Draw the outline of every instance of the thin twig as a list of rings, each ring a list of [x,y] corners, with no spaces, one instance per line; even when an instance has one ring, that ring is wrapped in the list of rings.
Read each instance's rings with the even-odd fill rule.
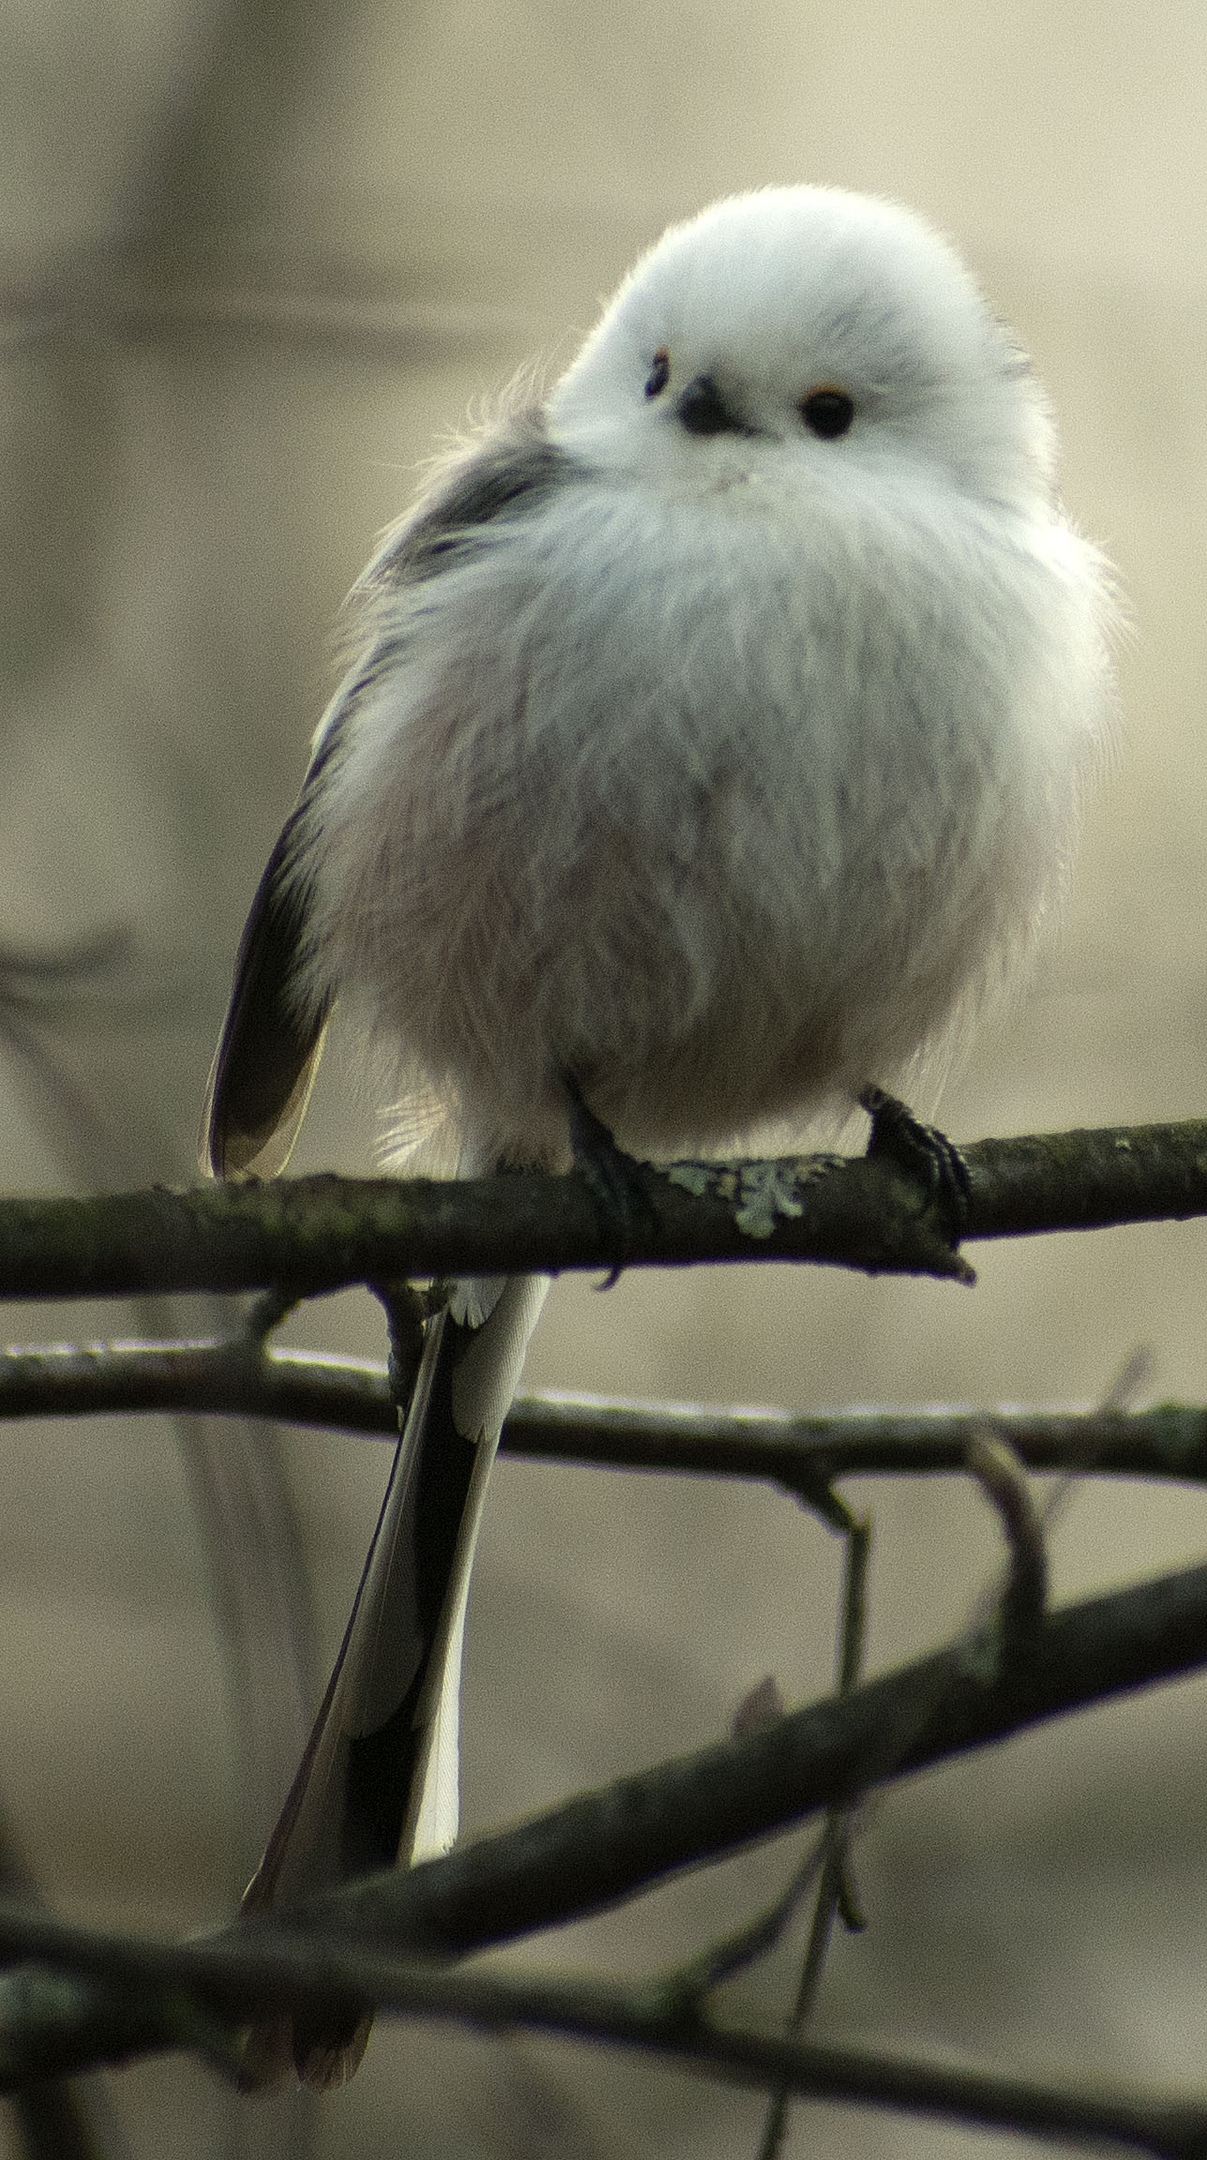
[[[67,2078],[51,2078],[26,2086],[8,2096],[8,2106],[13,2121],[15,2145],[23,2160],[100,2160],[104,2147],[98,2125],[92,2119],[97,2094]],[[41,1903],[39,1889],[7,1819],[0,1815],[0,1899],[16,1900],[27,1907]]]
[[[862,1924],[849,1883],[849,1855],[856,1806],[829,1809],[821,1843],[821,1865],[816,1898],[795,1998],[784,2028],[785,2039],[796,2040],[812,2016],[825,1967],[835,1918],[841,1917],[850,1929]],[[840,1696],[848,1695],[859,1682],[866,1638],[867,1579],[871,1544],[871,1521],[851,1515],[848,1520],[843,1587],[838,1634],[837,1687]],[[783,2084],[771,2098],[757,2160],[778,2160],[787,2127],[792,2088]]]
[[[987,1424],[984,1409],[862,1410],[809,1414],[772,1409],[748,1410],[547,1391],[518,1396],[507,1418],[502,1449],[515,1457],[650,1472],[760,1479],[780,1486],[813,1507],[832,1506],[831,1484],[846,1476],[955,1474],[964,1470],[968,1441]],[[253,1416],[395,1440],[396,1411],[384,1363],[259,1345],[241,1333],[228,1339],[60,1344],[0,1350],[0,1420],[193,1409],[207,1415]],[[1141,1411],[1112,1409],[1039,1411],[995,1408],[989,1421],[1030,1470],[1193,1481],[1207,1481],[1207,1407],[1167,1404]]]
[[[168,1945],[78,1929],[20,1909],[0,1908],[0,1944],[27,1977],[28,2041],[39,2043],[42,2062],[53,2060],[57,2029],[39,2001],[39,1973],[46,1974],[46,1998],[70,1992],[71,1981],[49,1982],[48,1969],[75,1976],[81,2002],[90,2004],[95,2042],[101,2045],[99,2002],[133,2004],[138,2051],[189,2044],[198,2013],[189,2004],[211,2005],[228,2020],[242,2021],[266,2008],[357,2001],[397,2015],[456,2019],[484,2031],[528,2029],[633,2048],[681,2063],[723,2081],[763,2090],[789,2086],[791,2092],[1074,2142],[1097,2139],[1171,2160],[1201,2160],[1207,2149],[1207,2106],[1159,2094],[1030,2079],[831,2045],[789,2043],[667,2010],[660,1987],[624,1987],[488,1973],[453,1973],[355,1948],[331,1947],[267,1922],[222,1941]],[[0,2085],[11,2082],[14,2033],[9,2029],[0,2048]],[[127,2045],[116,2028],[107,2038],[124,2057]]]
[[[1005,1536],[1009,1556],[1007,1578],[996,1612],[997,1638],[1004,1671],[1015,1669],[1032,1654],[1042,1623],[1048,1584],[1048,1567],[1043,1515],[1034,1503],[1022,1461],[999,1434],[987,1426],[970,1439],[966,1453],[968,1467],[995,1508]]]
[[[704,1997],[775,1949],[818,1877],[827,1857],[825,1832],[808,1851],[780,1895],[748,1921],[665,1975],[658,1984],[666,2003],[696,2010]]]

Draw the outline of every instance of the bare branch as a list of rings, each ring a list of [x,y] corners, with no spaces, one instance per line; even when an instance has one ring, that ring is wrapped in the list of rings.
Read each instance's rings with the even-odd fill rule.
[[[472,1991],[514,1985],[440,1970],[446,1960],[614,1905],[674,1873],[824,1811],[835,1826],[862,1792],[1071,1710],[1207,1664],[1207,1566],[1044,1617],[1028,1658],[995,1664],[969,1656],[966,1642],[732,1740],[611,1785],[416,1869],[364,1878],[296,1909],[293,1934],[247,1923],[190,1946],[123,1946],[55,1928],[45,1916],[0,1914],[0,1945],[31,1962],[0,1980],[0,2089],[148,2049],[189,2046],[231,2071],[232,2025],[299,1993],[490,2025],[525,2024],[652,2049],[773,2093],[816,2092],[1049,2135],[1109,2138],[1151,2153],[1207,2155],[1207,2113],[723,2032],[656,1987],[606,2001],[607,1990],[546,1990],[544,2005]],[[527,1176],[465,1184],[318,1179],[82,1200],[0,1201],[0,1295],[24,1299],[197,1289],[271,1292],[225,1341],[10,1353],[0,1372],[0,1416],[140,1408],[217,1409],[392,1434],[395,1414],[382,1369],[275,1350],[266,1337],[290,1302],[326,1289],[448,1272],[606,1266],[594,1205],[578,1179]],[[954,1276],[967,1272],[921,1192],[887,1161],[821,1159],[645,1172],[653,1225],[639,1265],[775,1257]],[[959,1470],[984,1412],[816,1419],[598,1403],[585,1398],[517,1404],[505,1440],[512,1453],[774,1480],[842,1526],[832,1481],[851,1472]],[[980,1144],[967,1151],[972,1193],[967,1235],[996,1236],[1207,1212],[1207,1122]],[[1087,1416],[1002,1413],[990,1422],[1027,1465],[1190,1477],[1207,1475],[1207,1411],[1125,1412],[1114,1406]],[[426,1960],[421,1970],[396,1965],[398,1953]],[[842,1870],[824,1898],[827,1928]]]
[[[1009,1560],[1006,1584],[996,1610],[996,1629],[1001,1657],[1006,1666],[1019,1664],[1030,1657],[1042,1623],[1049,1576],[1043,1517],[1035,1505],[1022,1460],[991,1428],[985,1427],[971,1438],[966,1453],[967,1465],[998,1513],[1007,1544]]]
[[[1207,2149],[1207,2107],[1158,2094],[1034,2080],[830,2045],[799,2045],[719,2025],[684,2010],[658,1988],[446,1971],[353,1949],[330,1947],[266,1923],[219,1941],[168,1946],[86,1931],[21,1909],[0,1909],[0,1941],[9,1957],[22,1957],[26,2041],[45,2067],[53,2058],[57,2039],[52,2004],[68,2004],[74,1988],[98,2052],[108,2060],[149,2049],[194,2044],[207,2006],[228,2020],[243,2021],[263,2006],[325,2005],[352,1999],[398,2015],[456,2019],[486,2031],[529,2029],[625,2046],[680,2062],[727,2083],[896,2109],[923,2116],[1076,2141],[1095,2139],[1173,2160],[1201,2160]],[[11,2086],[20,2008],[6,2003],[0,2086]],[[104,2036],[100,2004],[114,2005],[113,2028]],[[136,2006],[122,2029],[121,2004]],[[79,1980],[51,1980],[47,1967]]]
[[[10,1199],[0,1202],[0,1298],[118,1297],[144,1291],[245,1291],[278,1286],[295,1296],[418,1275],[608,1269],[607,1235],[581,1177],[529,1174],[474,1181],[353,1180],[330,1176],[72,1199]],[[767,1164],[685,1165],[644,1172],[652,1225],[630,1260],[635,1265],[686,1265],[704,1261],[803,1260],[877,1272],[910,1272],[968,1279],[967,1265],[952,1251],[934,1201],[887,1159],[818,1157]],[[1200,1215],[1207,1212],[1207,1120],[975,1143],[964,1151],[972,1190],[965,1236],[990,1238]]]
[[[954,1474],[965,1470],[967,1443],[988,1427],[1008,1443],[1030,1470],[1195,1481],[1207,1478],[1207,1408],[1167,1403],[1138,1412],[1113,1409],[1034,1411],[1011,1406],[994,1409],[868,1409],[807,1414],[775,1409],[742,1409],[621,1399],[549,1391],[517,1397],[504,1430],[503,1449],[515,1456],[613,1467],[766,1480],[815,1505],[818,1495],[845,1477]],[[0,1366],[0,1416],[4,1415],[5,1387]]]
[[[857,1811],[855,1805],[829,1809],[821,1842],[821,1873],[795,1998],[784,2029],[786,2039],[797,2040],[812,2016],[825,1969],[835,1918],[841,1918],[855,1932],[864,1925],[852,1889],[849,1858]],[[844,1585],[838,1638],[837,1683],[840,1694],[848,1694],[856,1688],[862,1667],[866,1632],[867,1580],[871,1546],[871,1521],[851,1516],[847,1525]],[[791,2087],[784,2084],[771,2096],[757,2160],[778,2160],[788,2126]]]
[[[9,2097],[17,2145],[23,2160],[100,2160],[102,2141],[91,2120],[86,2090],[67,2078],[51,2077],[27,2084]],[[40,1903],[38,1887],[7,1820],[0,1815],[0,1902],[7,1898],[19,1901],[28,1910]],[[0,2005],[0,2031],[3,2026],[3,2009]]]
[[[412,1869],[368,1877],[296,1909],[289,1955],[310,1958],[308,1985],[321,1994],[498,2022],[502,2014],[424,1966],[421,1984],[371,1981],[374,1952],[446,1959],[604,1908],[688,1865],[722,1857],[743,1843],[849,1799],[854,1793],[999,1739],[1047,1718],[1207,1663],[1207,1567],[1200,1567],[1049,1615],[1026,1669],[1003,1677],[966,1657],[966,1643],[785,1717],[772,1727],[578,1797],[545,1815]],[[281,1936],[260,1921],[184,1947],[102,1945],[25,1907],[0,1909],[0,1949],[11,1959],[37,1959],[0,1984],[0,2088],[154,2048],[190,2045],[222,2059],[221,2031],[207,2025],[194,1994],[162,1993],[170,1978],[204,1984],[204,1998],[252,2011],[297,1986],[299,1968],[272,1965]],[[1024,2082],[956,2076],[919,2066],[867,2068],[869,2057],[845,2055],[846,2071],[834,2072],[835,2050],[784,2047],[683,2022],[681,1990],[670,2031],[651,2040],[647,2023],[632,2045],[661,2045],[708,2068],[762,2082],[1039,2130],[1112,2136],[1146,2151],[1207,2154],[1207,2124],[1201,2111],[1131,2109],[1129,2130],[1102,2100],[1062,2118]],[[669,1994],[656,1991],[653,2010],[669,2014]],[[546,2028],[570,2031],[553,2005]],[[72,1983],[72,1972],[102,1976]]]
[[[602,1909],[687,1865],[712,1860],[864,1790],[1006,1737],[1052,1717],[1207,1664],[1207,1566],[1199,1566],[1049,1614],[1025,1671],[1002,1676],[967,1658],[967,1641],[795,1712],[768,1729],[682,1757],[569,1801],[511,1831],[492,1834],[411,1870],[370,1876],[305,1905],[305,1924],[322,1932],[453,1956]],[[900,1740],[891,1756],[885,1753],[885,1734]]]
[[[1207,1407],[1166,1404],[1145,1410],[1033,1411],[1014,1409],[860,1410],[818,1414],[738,1409],[547,1391],[518,1396],[504,1430],[502,1449],[513,1457],[647,1471],[764,1480],[818,1507],[834,1482],[846,1476],[955,1474],[965,1469],[968,1441],[988,1428],[1006,1440],[1030,1470],[1198,1481],[1207,1479]],[[256,1328],[228,1337],[158,1343],[107,1342],[0,1349],[0,1419],[182,1410],[263,1418],[395,1440],[396,1412],[384,1363],[261,1346]]]
[[[828,1827],[807,1851],[781,1894],[752,1918],[673,1969],[659,1983],[666,2000],[675,1999],[694,2014],[701,2009],[703,1998],[776,1948],[817,1880],[828,1858]]]

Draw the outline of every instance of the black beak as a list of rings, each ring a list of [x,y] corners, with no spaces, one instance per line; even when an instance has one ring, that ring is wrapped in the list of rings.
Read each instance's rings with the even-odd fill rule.
[[[710,375],[704,374],[693,379],[680,394],[676,406],[677,416],[684,428],[697,435],[710,436],[724,432],[747,433],[745,426],[726,404],[714,379]]]

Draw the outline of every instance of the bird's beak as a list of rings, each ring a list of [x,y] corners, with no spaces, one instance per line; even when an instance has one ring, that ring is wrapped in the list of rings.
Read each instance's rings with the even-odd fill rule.
[[[688,432],[704,437],[724,433],[748,434],[752,432],[725,401],[714,378],[707,374],[701,374],[692,380],[679,395],[675,408],[679,421]]]

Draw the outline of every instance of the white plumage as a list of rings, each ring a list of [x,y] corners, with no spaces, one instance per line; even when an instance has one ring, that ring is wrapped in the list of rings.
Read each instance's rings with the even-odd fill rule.
[[[790,187],[721,203],[666,236],[636,268],[548,399],[503,415],[445,465],[359,581],[348,674],[319,733],[303,795],[273,854],[249,922],[211,1088],[207,1158],[219,1175],[278,1169],[287,1159],[334,998],[360,1013],[402,1138],[437,1120],[450,1167],[566,1161],[572,1091],[634,1153],[715,1152],[766,1121],[794,1121],[892,1080],[1026,943],[1065,881],[1084,779],[1109,722],[1110,579],[1059,510],[1049,411],[1023,358],[948,245],[902,209],[835,191]],[[258,1904],[449,1842],[456,1824],[456,1700],[464,1601],[485,1477],[540,1297],[525,1283],[468,1297],[435,1324],[366,1574],[313,1743],[250,1896]],[[354,2036],[296,2028],[291,2042],[302,2073],[320,2081],[348,2069]]]
[[[358,589],[363,639],[352,680],[325,725],[339,734],[307,819],[297,874],[309,881],[310,985],[352,994],[394,1060],[396,1095],[448,1102],[469,1161],[564,1153],[564,1070],[574,1072],[591,1107],[633,1151],[715,1150],[757,1122],[801,1113],[892,1076],[1028,933],[1062,881],[1088,759],[1102,735],[1109,679],[1102,632],[1110,609],[1099,558],[1064,522],[1053,494],[1052,425],[1026,364],[947,245],[900,209],[831,191],[789,188],[723,203],[668,235],[636,269],[543,409],[497,421],[388,540]],[[488,458],[539,480],[449,549],[438,575],[407,575],[407,541]],[[702,435],[680,424],[676,399],[702,376],[714,383],[733,424]],[[802,401],[818,386],[841,389],[855,404],[848,431],[824,440],[802,420]],[[660,351],[670,372],[656,396],[645,390]]]

